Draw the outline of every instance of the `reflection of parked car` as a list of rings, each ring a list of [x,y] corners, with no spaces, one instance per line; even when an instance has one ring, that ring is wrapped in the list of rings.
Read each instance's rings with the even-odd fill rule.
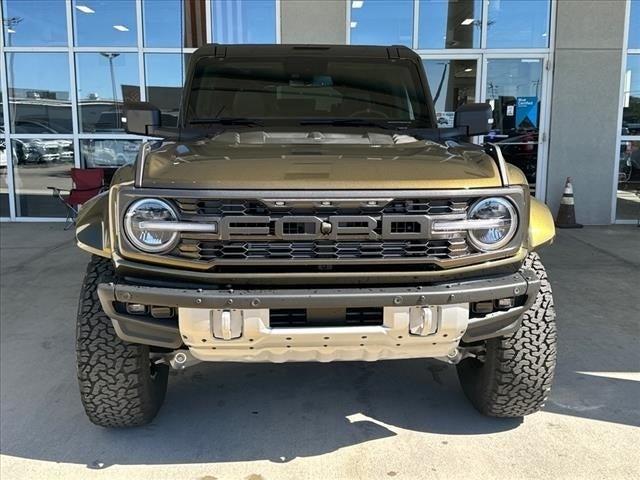
[[[621,146],[618,180],[619,182],[640,181],[640,145],[636,142],[623,142]]]
[[[7,161],[6,146],[4,138],[0,138],[0,168],[6,168],[7,166]]]
[[[71,161],[73,158],[73,148],[71,140],[61,139],[33,139],[29,140],[21,139],[16,139],[14,147],[17,163],[18,164],[49,163],[59,161]]]
[[[13,155],[18,165],[24,164],[45,163],[49,163],[58,161],[65,162],[73,161],[73,142],[69,139],[13,139]],[[50,134],[56,134],[60,133],[47,125],[41,122],[29,120],[19,120],[14,124],[15,133],[22,134],[31,134],[35,133]],[[0,166],[6,166],[7,159],[6,150],[4,139],[1,147],[2,153],[0,159]],[[0,129],[0,134],[5,133]]]
[[[538,131],[531,131],[496,142],[500,145],[502,151],[506,161],[518,167],[524,172],[527,179],[530,184],[535,184],[536,180],[537,161],[538,153]]]
[[[88,167],[117,167],[134,162],[140,145],[139,141],[109,140],[94,140],[82,143],[82,155]]]

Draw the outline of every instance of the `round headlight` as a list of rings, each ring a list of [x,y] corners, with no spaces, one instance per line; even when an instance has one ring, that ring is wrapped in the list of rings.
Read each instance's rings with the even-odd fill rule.
[[[177,221],[177,214],[170,204],[160,199],[143,199],[135,202],[128,208],[124,218],[124,226],[127,237],[132,244],[143,251],[151,253],[158,253],[170,250],[176,243],[178,239],[178,232],[164,231],[156,229],[147,229],[143,228],[143,222],[168,221]]]
[[[488,251],[499,249],[508,243],[513,237],[517,229],[518,220],[516,210],[509,200],[497,197],[483,199],[477,202],[470,210],[468,216],[469,220],[485,221],[486,225],[492,225],[484,228],[469,230],[469,238],[472,244],[477,248],[481,250]]]

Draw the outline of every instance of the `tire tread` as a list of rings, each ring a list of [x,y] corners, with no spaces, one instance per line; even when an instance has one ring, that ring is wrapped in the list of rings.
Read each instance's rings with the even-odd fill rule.
[[[167,373],[166,369],[161,367],[154,379],[151,375],[149,364],[149,350],[147,346],[125,342],[117,336],[111,320],[103,311],[97,293],[97,285],[101,283],[114,281],[115,277],[112,263],[109,259],[93,256],[88,266],[80,295],[76,333],[76,345],[77,373],[82,403],[88,417],[94,424],[106,427],[128,427],[146,424],[154,418],[162,403],[166,389]]]
[[[555,318],[555,311],[551,286],[545,269],[537,253],[530,253],[524,262],[524,266],[535,271],[541,282],[540,289],[533,304],[523,315],[521,328],[509,336],[487,340],[486,360],[481,367],[476,359],[468,359],[458,364],[458,371],[463,390],[477,409],[483,414],[496,417],[519,417],[536,412],[545,404],[553,382],[557,352],[557,336]]]

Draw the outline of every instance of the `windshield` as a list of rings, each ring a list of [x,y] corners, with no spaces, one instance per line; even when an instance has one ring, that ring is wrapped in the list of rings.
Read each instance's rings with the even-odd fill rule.
[[[432,127],[417,67],[409,60],[345,59],[292,58],[283,60],[259,59],[223,59],[208,57],[199,60],[196,66],[188,100],[187,124],[204,123],[226,119],[254,119],[265,123],[269,120],[280,120],[290,124],[313,120],[328,124],[333,120],[354,122],[359,120],[384,124],[400,123]]]

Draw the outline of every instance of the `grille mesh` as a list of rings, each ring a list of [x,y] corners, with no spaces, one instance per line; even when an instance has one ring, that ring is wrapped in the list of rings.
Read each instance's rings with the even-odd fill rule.
[[[354,207],[343,207],[331,205],[312,207],[286,205],[279,207],[270,207],[258,200],[226,199],[189,199],[179,198],[174,200],[183,215],[203,215],[207,216],[246,215],[268,215],[274,217],[289,215],[361,215],[386,214],[425,214],[434,215],[466,213],[470,200],[466,199],[447,200],[443,199],[396,199],[386,204],[376,205],[365,205]]]
[[[281,259],[285,260],[306,259],[375,259],[386,258],[447,259],[459,257],[469,253],[467,245],[464,239],[419,241],[379,241],[343,242],[321,241],[293,242],[238,242],[204,241],[193,239],[183,239],[178,248],[178,255],[188,258],[203,260]]]

